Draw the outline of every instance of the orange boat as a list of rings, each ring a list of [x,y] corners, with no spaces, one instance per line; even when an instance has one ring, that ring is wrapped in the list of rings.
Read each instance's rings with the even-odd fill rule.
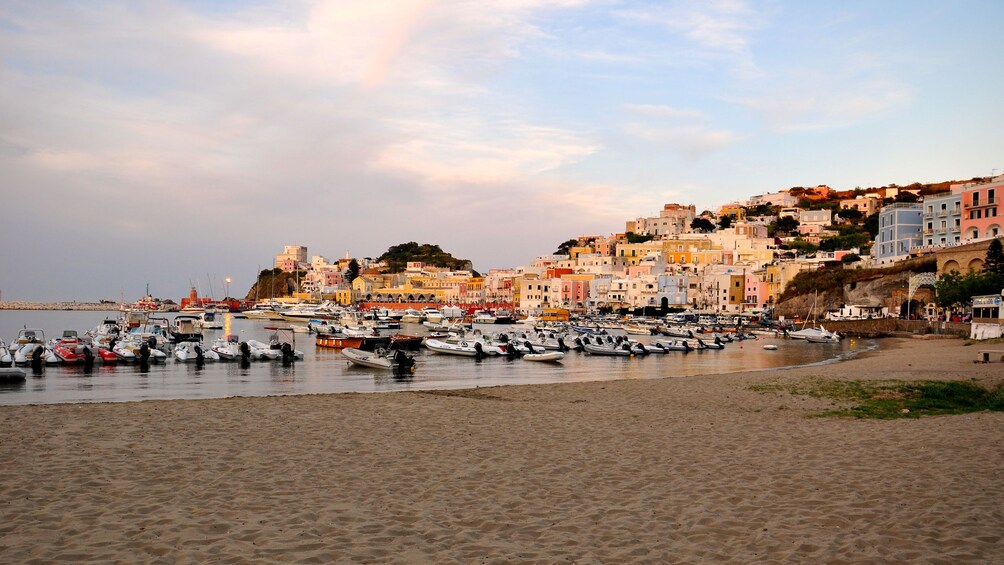
[[[351,337],[335,334],[318,333],[316,337],[316,346],[336,349],[353,348],[359,348],[364,340],[360,337]]]

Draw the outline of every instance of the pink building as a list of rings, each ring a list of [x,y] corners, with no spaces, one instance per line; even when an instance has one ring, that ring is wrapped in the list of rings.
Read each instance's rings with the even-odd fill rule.
[[[1004,189],[1004,176],[998,176],[989,183],[966,187],[962,192],[962,207],[961,230],[963,240],[977,240],[991,238],[1004,234],[1004,218],[1004,208],[1000,207],[1001,196]]]
[[[589,297],[590,280],[585,280],[573,279],[562,277],[560,287],[560,302],[575,307],[587,305]]]
[[[770,286],[768,282],[761,280],[759,276],[749,272],[745,277],[744,310],[755,309],[761,309],[766,307],[770,293]]]

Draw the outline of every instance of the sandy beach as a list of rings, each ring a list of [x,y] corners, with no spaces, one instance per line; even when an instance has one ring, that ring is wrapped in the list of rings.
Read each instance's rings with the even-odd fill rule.
[[[0,561],[7,563],[89,562],[124,563],[390,562],[394,563],[849,562],[1002,563],[1004,554],[1004,412],[883,421],[810,416],[832,405],[833,400],[750,390],[752,383],[795,382],[812,377],[843,379],[975,379],[990,386],[1004,381],[1004,364],[973,364],[977,348],[956,340],[882,340],[880,350],[838,364],[763,372],[652,380],[484,388],[473,390],[11,407],[1,407],[0,459],[3,463]]]

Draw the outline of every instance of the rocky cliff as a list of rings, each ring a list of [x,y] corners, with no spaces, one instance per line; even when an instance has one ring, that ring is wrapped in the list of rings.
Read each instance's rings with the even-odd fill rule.
[[[784,316],[788,319],[798,317],[803,319],[812,318],[822,318],[828,310],[836,310],[845,305],[888,306],[890,313],[898,314],[907,297],[910,276],[917,274],[909,270],[886,274],[876,274],[866,279],[856,280],[831,289],[798,295],[778,303],[775,309],[775,316]],[[933,299],[933,288],[921,287],[912,298],[920,303],[925,304]]]

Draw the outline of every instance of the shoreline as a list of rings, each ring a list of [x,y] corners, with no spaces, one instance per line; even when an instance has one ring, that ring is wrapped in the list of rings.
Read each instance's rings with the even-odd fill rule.
[[[976,349],[955,340],[896,339],[840,363],[773,370],[671,378],[413,391],[390,394],[338,394],[1,407],[0,457],[11,463],[0,491],[7,502],[0,552],[9,561],[82,559],[92,561],[343,561],[376,563],[509,562],[881,561],[994,562],[1004,533],[1003,413],[983,413],[902,420],[867,420],[810,417],[835,403],[829,399],[752,391],[751,384],[816,379],[976,380],[987,386],[1004,383],[999,364],[974,364]]]

